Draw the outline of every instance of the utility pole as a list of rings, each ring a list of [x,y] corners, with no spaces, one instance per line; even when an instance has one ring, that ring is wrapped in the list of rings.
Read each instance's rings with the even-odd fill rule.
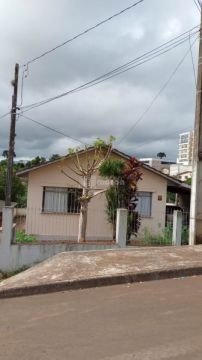
[[[198,72],[196,95],[195,125],[194,130],[194,141],[192,178],[191,202],[190,215],[190,224],[189,245],[202,244],[202,14],[201,17],[200,38],[199,49]]]
[[[19,70],[19,66],[16,62],[15,67],[14,80],[12,81],[13,89],[12,101],[11,118],[10,130],[9,143],[8,157],[7,170],[6,182],[5,197],[5,205],[10,207],[11,203],[11,197],[12,185],[13,165],[14,152],[15,140],[15,135],[16,121],[17,101],[18,81]]]

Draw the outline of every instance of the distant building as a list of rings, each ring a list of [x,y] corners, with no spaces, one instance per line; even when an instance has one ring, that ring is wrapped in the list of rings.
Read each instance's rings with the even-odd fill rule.
[[[194,139],[194,133],[192,130],[191,132],[187,132],[179,134],[179,138],[178,153],[177,163],[183,165],[191,165],[192,163],[193,157]]]
[[[174,164],[170,166],[170,176],[176,177],[177,178],[182,181],[186,181],[188,179],[192,177],[192,165],[185,165],[181,164],[177,163],[179,164]]]
[[[147,165],[148,165],[153,168],[164,173],[165,174],[169,175],[170,171],[170,166],[173,164],[175,164],[175,162],[162,160],[163,159],[149,158],[141,158],[140,161]]]

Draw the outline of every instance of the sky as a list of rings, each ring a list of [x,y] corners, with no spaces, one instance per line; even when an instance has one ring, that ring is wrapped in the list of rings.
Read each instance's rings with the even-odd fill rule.
[[[168,85],[160,94],[149,111],[136,124],[190,47],[189,40],[186,43],[155,59],[98,85],[56,100],[23,114],[33,119],[79,140],[83,143],[91,144],[99,137],[105,139],[112,135],[116,138],[115,147],[122,151],[138,157],[155,157],[158,152],[166,152],[167,159],[175,160],[177,156],[178,138],[180,132],[192,130],[194,125],[195,99],[195,81],[191,53],[189,53]],[[200,15],[193,0],[145,0],[139,5],[52,53],[29,65],[23,84],[23,94],[21,98],[22,66],[20,68],[18,95],[18,105],[24,106],[60,94],[101,75],[186,31],[200,23]],[[15,63],[25,64],[31,59],[52,48],[78,33],[134,3],[130,0],[25,0],[0,0],[0,42],[1,46],[0,67],[0,116],[10,111],[12,91],[11,81],[13,77]],[[69,147],[83,146],[80,143],[42,127],[20,116],[16,124],[15,152],[18,158],[31,158],[38,155],[48,157],[52,154],[66,154]],[[1,119],[0,142],[0,155],[8,146],[10,116]],[[195,68],[197,72],[198,40],[192,47]]]

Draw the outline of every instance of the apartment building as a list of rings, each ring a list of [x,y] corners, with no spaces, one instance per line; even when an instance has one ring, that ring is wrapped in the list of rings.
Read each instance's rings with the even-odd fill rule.
[[[192,132],[187,132],[179,134],[179,135],[178,156],[177,161],[178,164],[187,165],[192,165],[193,156],[194,140],[194,131],[190,131]]]

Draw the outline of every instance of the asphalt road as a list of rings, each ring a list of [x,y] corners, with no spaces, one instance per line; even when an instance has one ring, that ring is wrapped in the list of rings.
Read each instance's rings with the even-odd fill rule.
[[[68,292],[0,300],[0,359],[5,360],[47,360],[72,360],[76,359],[89,360],[150,360],[173,359],[202,360],[202,277],[192,277],[194,278],[164,280],[153,282],[108,287]]]

